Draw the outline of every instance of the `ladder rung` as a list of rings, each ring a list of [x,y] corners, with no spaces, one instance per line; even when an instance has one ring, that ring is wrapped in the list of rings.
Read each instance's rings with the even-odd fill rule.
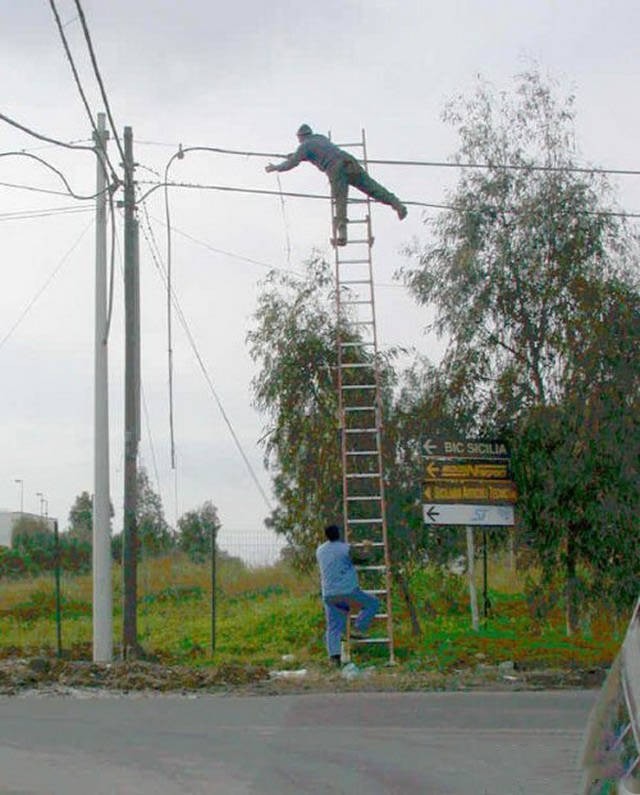
[[[383,565],[357,565],[357,569],[361,571],[385,571],[386,567]]]
[[[374,542],[369,540],[366,545],[367,546],[376,547],[384,547],[386,544],[382,541],[378,541]],[[351,542],[351,546],[357,547],[361,546],[365,546],[365,544],[364,542]]]
[[[387,613],[379,613],[374,616],[374,620],[379,619],[385,619],[389,616],[388,615]],[[350,613],[350,618],[353,623],[357,618],[357,615],[351,614]]]
[[[374,325],[373,320],[363,320],[361,321],[349,321],[349,325],[354,326],[359,326]]]
[[[346,478],[350,479],[365,478],[379,478],[381,477],[380,473],[366,473],[362,474],[346,474]]]
[[[389,639],[385,637],[381,638],[374,638],[352,639],[349,641],[353,644],[364,644],[385,643],[389,643]]]
[[[376,411],[377,407],[375,406],[365,406],[363,407],[360,406],[356,407],[345,407],[344,410],[346,412],[371,411]]]
[[[376,524],[382,524],[382,518],[373,518],[371,519],[355,519],[347,520],[347,525]]]
[[[342,385],[342,390],[368,389],[375,389],[378,387],[374,384],[355,384],[351,385]]]
[[[355,456],[378,455],[380,451],[376,450],[372,450],[368,451],[347,451],[346,454],[348,456]]]
[[[344,431],[348,434],[373,433],[377,433],[379,429],[375,428],[348,428]]]
[[[380,496],[355,496],[351,497],[346,497],[347,501],[379,501],[383,498]]]
[[[348,362],[343,362],[339,365],[344,369],[348,368],[355,369],[374,369],[375,365],[374,363],[349,362]]]
[[[346,348],[354,347],[373,346],[375,343],[372,341],[363,341],[361,342],[352,342],[346,343],[342,342],[340,343],[341,347]]]
[[[340,285],[371,284],[371,279],[350,279],[348,280],[341,280]]]
[[[368,216],[362,219],[348,219],[348,223],[351,224],[365,224],[369,222],[369,218]]]
[[[363,589],[365,593],[372,595],[382,595],[387,593],[387,589]]]
[[[340,265],[349,264],[368,264],[369,260],[367,259],[345,259],[340,261]],[[367,242],[365,241],[351,241],[352,243],[359,242]]]

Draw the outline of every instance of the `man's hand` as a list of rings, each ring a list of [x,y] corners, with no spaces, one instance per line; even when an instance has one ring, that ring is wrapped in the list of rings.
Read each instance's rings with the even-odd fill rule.
[[[276,170],[277,170],[275,165],[270,163],[266,165],[265,170],[268,173],[272,172]]]

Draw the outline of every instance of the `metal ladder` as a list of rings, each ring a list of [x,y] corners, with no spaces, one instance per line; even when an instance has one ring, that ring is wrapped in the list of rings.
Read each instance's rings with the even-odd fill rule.
[[[337,334],[339,419],[341,436],[343,495],[343,515],[345,540],[357,550],[364,540],[372,543],[371,559],[366,564],[356,565],[362,590],[377,596],[380,601],[380,609],[366,638],[356,639],[347,634],[346,651],[348,658],[354,645],[385,644],[388,648],[389,664],[394,664],[393,623],[391,596],[391,573],[381,446],[383,430],[372,261],[371,201],[360,193],[361,200],[348,200],[348,242],[346,246],[335,246],[336,297],[338,326]],[[367,168],[366,137],[363,129],[361,142],[341,144],[341,149],[359,148],[362,154],[361,163]],[[335,206],[331,201],[332,229],[335,237]]]

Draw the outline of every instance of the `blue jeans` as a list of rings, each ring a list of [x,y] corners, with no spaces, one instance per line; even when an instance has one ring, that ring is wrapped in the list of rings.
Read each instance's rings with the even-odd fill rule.
[[[360,609],[354,623],[354,628],[361,632],[366,632],[378,610],[380,604],[377,598],[358,588],[347,594],[326,596],[323,600],[325,609],[326,621],[326,645],[329,657],[339,655],[341,650],[341,637],[346,634],[347,623],[349,615],[352,609]]]

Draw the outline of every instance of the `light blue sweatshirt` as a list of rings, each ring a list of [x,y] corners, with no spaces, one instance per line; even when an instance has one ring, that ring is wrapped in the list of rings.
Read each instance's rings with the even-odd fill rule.
[[[350,546],[346,543],[339,541],[327,541],[316,549],[316,558],[320,569],[322,597],[352,593],[358,587],[358,577],[350,556]]]

